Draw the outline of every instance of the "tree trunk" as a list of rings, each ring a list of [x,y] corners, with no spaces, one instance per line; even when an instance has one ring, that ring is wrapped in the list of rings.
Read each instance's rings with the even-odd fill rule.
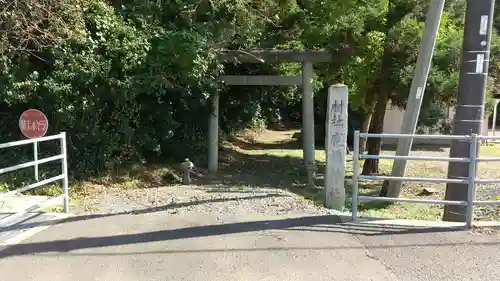
[[[365,108],[368,108],[365,113],[365,117],[363,118],[363,122],[361,123],[361,127],[360,129],[361,133],[368,133],[372,119],[373,115],[374,105],[373,91],[369,92],[365,101]],[[359,152],[363,154],[366,150],[366,144],[367,138],[361,138],[359,144]]]
[[[379,134],[383,133],[383,126],[391,85],[390,76],[391,78],[392,52],[391,45],[387,37],[391,28],[404,18],[404,16],[411,11],[411,5],[407,5],[405,1],[401,2],[397,1],[389,0],[389,9],[386,17],[387,20],[384,29],[384,33],[386,36],[384,44],[384,50],[379,74],[370,97],[376,101],[372,118],[371,119],[369,133]],[[378,174],[379,172],[379,159],[367,159],[364,163],[362,173],[363,175]],[[369,155],[379,155],[381,150],[381,138],[368,138],[366,144]]]
[[[123,17],[123,5],[122,0],[113,0],[111,1],[115,9],[115,10],[119,16]]]
[[[363,133],[367,133],[370,127],[371,122],[373,114],[373,105],[365,114],[365,116],[361,125],[360,132]],[[360,153],[364,153],[366,150],[367,138],[364,138],[360,139],[360,144],[359,151]]]
[[[375,111],[372,118],[370,126],[369,133],[373,133],[377,134],[382,133],[383,129],[383,120],[385,116],[386,104],[387,98],[378,99],[375,107]],[[379,173],[379,159],[366,159],[363,166],[362,175],[371,175]],[[379,155],[381,148],[381,142],[380,138],[368,138],[366,142],[369,155]]]
[[[374,92],[376,99],[375,107],[373,115],[371,119],[369,133],[380,134],[383,132],[384,119],[389,98],[389,92],[391,56],[390,46],[386,43],[384,50],[380,75],[378,81],[375,85],[376,92]],[[379,159],[366,159],[363,166],[362,175],[371,175],[379,173]],[[379,155],[381,150],[381,138],[368,138],[366,142],[369,155]]]

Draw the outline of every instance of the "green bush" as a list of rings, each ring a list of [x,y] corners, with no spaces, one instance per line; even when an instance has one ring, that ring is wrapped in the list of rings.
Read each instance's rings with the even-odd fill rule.
[[[216,91],[221,94],[220,117],[223,131],[229,133],[248,126],[262,126],[273,109],[286,106],[287,93],[275,88],[249,87],[245,89],[225,87],[219,82],[222,67],[217,60],[218,53],[210,33],[216,27],[204,25],[201,17],[190,26],[174,10],[169,14],[140,3],[129,2],[121,17],[105,0],[93,0],[83,1],[62,0],[67,4],[59,16],[71,17],[73,26],[58,25],[44,27],[46,32],[58,40],[34,42],[31,49],[14,49],[5,44],[0,44],[0,110],[1,114],[0,143],[22,138],[17,125],[17,118],[26,108],[36,108],[44,112],[49,120],[49,135],[67,131],[68,138],[69,172],[77,179],[105,171],[122,169],[126,163],[152,161],[157,159],[179,161],[187,157],[198,163],[203,163],[206,152],[207,121],[211,111],[210,98]],[[28,148],[1,150],[0,166],[9,166],[32,159],[32,150]],[[279,73],[277,66],[240,66],[227,67],[226,72],[241,73],[250,71]],[[9,182],[12,187],[32,180],[32,170],[2,177],[0,182]],[[19,6],[19,10],[14,10],[7,25],[13,26],[28,12],[27,7]],[[244,26],[249,29],[244,40],[257,40],[255,28],[264,28],[255,21],[255,26]],[[227,11],[215,16],[226,20],[246,15]],[[167,2],[155,2],[158,8],[186,9]],[[42,151],[47,155],[55,155],[60,147],[52,145]],[[13,38],[2,38],[2,42],[15,43]],[[65,22],[55,14],[54,22]],[[220,22],[219,32],[228,26]],[[163,16],[164,18],[151,17],[151,13]],[[248,9],[243,6],[236,9]]]

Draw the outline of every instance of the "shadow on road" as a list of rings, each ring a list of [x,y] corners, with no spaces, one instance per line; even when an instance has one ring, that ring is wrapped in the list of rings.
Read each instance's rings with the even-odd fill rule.
[[[260,199],[276,197],[282,197],[287,195],[275,193],[269,193],[261,195],[255,195],[243,197],[223,198],[219,198],[186,202],[173,203],[165,205],[123,212],[105,213],[89,214],[87,215],[73,216],[60,220],[59,223],[68,223],[92,219],[123,215],[138,215],[171,210],[179,208],[192,206],[213,203],[234,201],[247,200]],[[40,222],[28,223],[22,220],[22,224],[18,223],[7,227],[0,227],[0,234],[10,231],[28,228],[38,226]],[[29,217],[28,220],[34,217]],[[42,212],[37,215],[43,214]]]
[[[195,249],[173,250],[152,251],[138,252],[108,252],[86,253],[69,253],[64,255],[70,256],[83,257],[94,257],[103,256],[107,257],[118,256],[129,256],[152,255],[184,254],[220,253],[229,252],[265,252],[288,251],[308,251],[306,252],[314,251],[337,250],[355,250],[366,249],[366,246],[361,245],[359,246],[344,246],[322,247],[277,247],[255,248],[237,248],[205,249]],[[380,245],[370,246],[370,249],[399,248],[426,247],[450,247],[463,245],[466,243],[456,243],[436,244],[421,244],[399,245],[388,246],[386,245]],[[58,253],[53,253],[43,252],[38,255],[44,257],[56,257],[61,255]],[[474,243],[474,245],[491,246],[499,245],[499,242],[485,242],[481,243]],[[0,258],[5,258],[4,254],[0,252]]]
[[[77,250],[136,244],[163,241],[222,235],[263,231],[268,230],[283,230],[308,232],[309,231],[321,231],[335,233],[341,233],[370,236],[442,232],[459,231],[459,229],[443,228],[428,228],[401,226],[394,226],[351,223],[343,223],[339,216],[328,215],[326,216],[313,216],[273,220],[255,221],[223,224],[219,225],[208,225],[139,233],[117,235],[101,237],[82,237],[71,239],[13,245],[0,252],[0,258],[6,258],[12,256],[26,255],[55,252],[68,252]],[[251,251],[274,250],[298,250],[295,248],[267,248],[263,249],[232,249],[210,250],[206,251]],[[447,246],[451,244],[427,244],[418,246],[432,247]],[[483,243],[483,245],[496,245],[500,243],[495,241]],[[72,218],[71,220],[81,219],[82,220],[89,219],[89,216]],[[349,249],[354,247],[346,247],[338,246],[331,249]],[[410,247],[416,245],[397,245],[389,247]],[[312,250],[308,246],[306,250]],[[160,253],[172,253],[166,251]]]

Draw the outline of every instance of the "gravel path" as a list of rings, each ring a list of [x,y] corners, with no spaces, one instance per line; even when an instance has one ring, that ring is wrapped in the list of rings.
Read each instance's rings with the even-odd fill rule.
[[[73,207],[73,212],[77,214],[94,213],[106,213],[166,211],[172,214],[180,215],[191,212],[208,212],[218,214],[253,214],[285,215],[304,215],[335,214],[335,211],[314,205],[300,196],[285,190],[258,188],[251,188],[239,189],[222,186],[188,186],[178,185],[155,188],[121,190],[117,189],[105,190],[99,197],[85,200],[80,204]]]

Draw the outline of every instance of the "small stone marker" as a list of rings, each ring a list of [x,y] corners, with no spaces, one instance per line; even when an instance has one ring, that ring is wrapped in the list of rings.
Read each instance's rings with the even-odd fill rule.
[[[346,85],[338,84],[330,87],[328,95],[326,133],[326,140],[325,144],[326,152],[325,191],[325,207],[339,210],[343,210],[345,206],[345,174],[347,139],[347,129],[348,115],[347,111],[348,99],[348,89]]]

